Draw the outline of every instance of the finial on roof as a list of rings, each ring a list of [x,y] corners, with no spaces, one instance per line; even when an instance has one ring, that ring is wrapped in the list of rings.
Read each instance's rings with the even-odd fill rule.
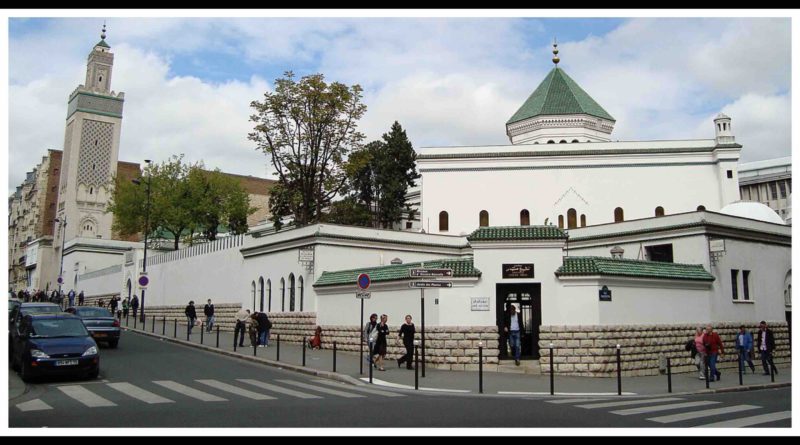
[[[554,37],[553,52],[554,56],[552,60],[555,65],[556,63],[556,67],[558,63],[559,63],[560,59],[558,56],[559,50],[558,52],[557,46],[557,42],[555,38]]]
[[[101,38],[103,41],[106,37],[106,24],[104,20],[103,28],[101,34]]]

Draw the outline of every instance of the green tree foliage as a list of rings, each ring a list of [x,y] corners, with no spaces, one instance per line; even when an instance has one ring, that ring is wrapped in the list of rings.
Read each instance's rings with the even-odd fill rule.
[[[227,226],[231,233],[235,235],[244,233],[248,230],[247,217],[257,210],[249,206],[249,198],[246,192],[238,181],[216,169],[212,171],[207,171],[195,166],[189,170],[187,177],[188,190],[192,203],[192,219],[196,225],[196,232],[201,233],[207,240],[212,241],[216,239],[220,226]]]
[[[265,92],[263,102],[251,101],[251,107],[257,112],[249,119],[256,123],[254,131],[247,136],[257,144],[257,148],[269,156],[278,177],[278,184],[271,190],[270,207],[273,222],[279,227],[281,217],[292,215],[296,224],[303,225],[322,221],[322,210],[330,205],[332,198],[342,191],[347,179],[343,166],[344,160],[350,151],[359,147],[364,135],[357,131],[357,123],[367,109],[361,102],[362,88],[358,85],[349,86],[336,82],[327,84],[321,74],[308,75],[296,82],[292,71],[287,71],[283,78],[275,80],[275,92]]]

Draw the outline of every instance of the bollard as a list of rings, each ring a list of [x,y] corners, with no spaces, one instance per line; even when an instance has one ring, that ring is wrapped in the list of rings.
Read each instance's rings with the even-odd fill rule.
[[[166,324],[166,318],[164,315],[162,323],[162,336],[166,335],[165,334]]]
[[[190,341],[190,329],[191,319],[189,319],[187,326],[187,333],[186,338],[187,336],[187,341]]]
[[[414,367],[415,371],[415,390],[418,390],[419,388],[418,384],[419,380],[419,349],[418,351],[419,341],[417,340],[414,341],[415,359],[414,357],[415,363]]]
[[[305,337],[303,337],[302,354],[302,366],[305,367],[306,365],[306,354],[307,338]]]
[[[142,331],[145,331],[146,329],[146,318],[143,313],[141,319],[142,325]]]
[[[336,360],[337,346],[336,341],[334,341],[333,344],[333,371],[335,374],[336,370],[336,366],[337,362]]]
[[[174,319],[174,338],[177,338],[177,319]]]
[[[372,384],[373,382],[373,372],[374,366],[373,361],[372,348],[370,348],[369,357],[369,383]]]
[[[233,342],[233,349],[235,353],[237,350],[237,340],[236,335],[234,335]]]
[[[258,342],[255,342],[253,346],[253,355],[254,357],[258,355],[257,354]]]
[[[550,343],[550,349],[549,347],[550,357],[550,394],[554,396],[554,374],[553,347],[553,343]]]
[[[671,370],[671,362],[669,356],[667,359],[667,367],[668,387],[668,393],[672,393],[672,389]]]
[[[219,348],[219,325],[217,325],[216,340],[216,347]],[[234,339],[235,341],[235,336]]]
[[[279,361],[280,359],[280,334],[277,334],[277,338],[276,355],[276,361]]]
[[[202,345],[204,342],[204,338],[205,324],[202,322],[201,321],[200,327],[201,333],[200,344]]]
[[[772,355],[771,356],[772,353],[770,351],[769,363],[770,367],[770,371],[771,381],[773,384],[775,381],[775,368]]]
[[[155,320],[156,316],[154,315],[153,314],[152,326],[151,333],[154,333],[155,331]]]
[[[137,327],[137,317],[134,317],[134,329],[138,328]]]
[[[129,315],[131,314],[127,314],[126,317],[126,327],[130,326],[129,325]]]
[[[742,386],[743,384],[743,369],[744,365],[743,358],[741,354],[741,352],[740,351],[738,355],[738,359],[739,367],[738,365],[739,375],[739,385]]]
[[[617,375],[618,391],[618,395],[622,395],[622,391],[621,368],[621,345],[617,344],[616,346],[617,352]]]
[[[479,342],[479,393],[483,394],[483,365],[482,367],[483,359],[483,353],[482,355],[483,346],[482,342]]]
[[[706,355],[704,362],[704,367],[705,383],[706,389],[709,389],[710,384],[709,381],[709,371],[708,360],[708,356]]]

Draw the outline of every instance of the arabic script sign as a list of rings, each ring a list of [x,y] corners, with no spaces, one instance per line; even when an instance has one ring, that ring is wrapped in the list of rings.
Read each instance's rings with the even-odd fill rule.
[[[502,278],[534,278],[534,264],[530,263],[523,264],[502,264]]]

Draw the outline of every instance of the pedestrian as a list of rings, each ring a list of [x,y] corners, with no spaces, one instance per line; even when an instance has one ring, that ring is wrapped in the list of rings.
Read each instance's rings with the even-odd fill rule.
[[[377,367],[373,361],[373,352],[374,346],[378,336],[377,327],[377,319],[378,315],[376,313],[372,313],[369,320],[365,325],[362,334],[362,341],[366,342],[368,346],[368,353],[369,351],[368,359],[372,366]]]
[[[69,307],[74,307],[75,299],[76,295],[74,290],[72,289],[71,289],[68,294],[68,299]]]
[[[390,331],[390,330],[387,324],[388,318],[387,314],[381,314],[380,321],[377,326],[378,335],[376,340],[374,353],[377,357],[377,368],[381,371],[385,371],[383,364],[383,362],[387,353],[387,337]]]
[[[195,324],[197,317],[196,310],[194,305],[194,301],[190,301],[185,309],[185,314],[187,318],[188,326],[188,335],[190,335],[192,329]]]
[[[109,309],[113,317],[114,316],[115,316],[117,311],[118,303],[118,299],[117,301],[116,297],[112,296],[109,302]]]
[[[132,299],[131,302],[131,308],[133,312],[133,314],[134,320],[137,316],[137,312],[139,307],[139,301],[138,297],[134,294]]]
[[[759,325],[759,332],[757,338],[757,345],[759,350],[764,371],[764,375],[770,375],[770,369],[768,365],[772,367],[773,372],[777,375],[778,371],[773,362],[773,354],[775,347],[774,333],[767,327],[767,323],[765,321],[761,321]]]
[[[517,366],[520,366],[521,346],[521,337],[524,331],[524,327],[521,313],[517,313],[515,305],[511,304],[505,316],[504,325],[504,331],[507,333],[510,346]]]
[[[204,307],[204,314],[206,317],[206,332],[211,332],[213,325],[215,321],[214,310],[214,306],[211,302],[212,300],[208,298],[207,303]]]
[[[693,358],[695,359],[695,364],[699,373],[699,379],[704,381],[705,377],[705,369],[707,361],[707,355],[703,339],[704,335],[704,330],[702,327],[698,327],[693,340],[693,344],[696,354]]]
[[[98,307],[104,307],[104,301],[101,297],[99,300],[98,298]]]
[[[130,297],[126,297],[126,298],[122,300],[122,316],[126,318],[128,317],[130,302]]]
[[[272,324],[268,317],[267,312],[258,312],[257,318],[258,322],[258,335],[259,333],[258,344],[262,347],[268,347],[269,339],[269,333],[272,327]]]
[[[321,339],[322,329],[320,326],[316,326],[315,333],[313,337],[309,342],[309,348],[312,349],[321,349],[321,345],[322,343]]]
[[[739,368],[740,372],[745,373],[744,363],[747,362],[753,374],[755,373],[755,367],[752,361],[751,356],[753,341],[752,334],[748,331],[746,329],[744,325],[740,325],[738,333],[735,340],[735,344],[738,355]]]
[[[709,323],[706,327],[706,331],[703,338],[704,344],[708,358],[708,361],[710,370],[709,381],[719,381],[721,378],[721,374],[717,369],[716,365],[718,360],[724,352],[724,345],[719,335],[713,331],[713,326]]]
[[[250,340],[251,346],[254,347],[258,344],[259,339],[258,338],[259,328],[258,313],[256,310],[249,318],[248,328],[248,332]]]
[[[83,289],[78,295],[78,304],[79,306],[83,306],[85,301],[85,297]]]
[[[235,317],[236,321],[234,333],[234,342],[236,342],[236,338],[239,337],[238,346],[243,347],[244,335],[247,328],[247,321],[250,317],[250,310],[248,309],[242,308],[236,313]]]
[[[407,370],[413,369],[412,365],[413,359],[413,345],[415,333],[415,326],[412,322],[412,315],[405,315],[405,323],[403,324],[398,332],[398,338],[401,339],[406,350],[406,354],[397,359],[398,366],[399,368],[405,361]]]

